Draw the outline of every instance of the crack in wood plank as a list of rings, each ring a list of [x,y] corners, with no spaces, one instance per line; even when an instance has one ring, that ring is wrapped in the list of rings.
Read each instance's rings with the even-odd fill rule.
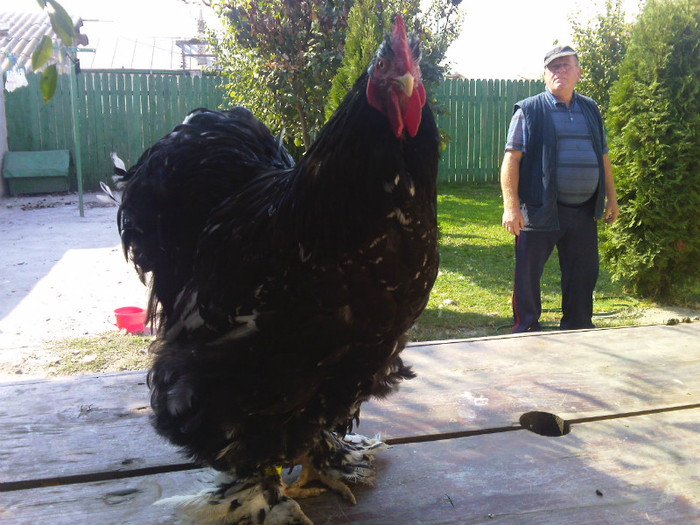
[[[202,464],[186,462],[136,469],[88,473],[78,475],[26,480],[11,482],[0,482],[0,492],[6,492],[55,486],[76,484],[123,479],[158,474],[191,470],[202,468]],[[509,427],[499,427],[415,436],[400,437],[385,440],[388,445],[396,445],[437,441],[454,439],[523,430],[528,430],[521,425],[517,424]],[[592,423],[602,421],[619,419],[687,410],[700,409],[700,403],[660,408],[572,419],[566,421],[571,425]]]

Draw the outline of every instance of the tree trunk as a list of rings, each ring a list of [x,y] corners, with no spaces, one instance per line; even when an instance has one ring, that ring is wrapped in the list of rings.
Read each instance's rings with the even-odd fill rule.
[[[303,107],[299,98],[297,98],[297,110],[299,119],[301,124],[302,134],[302,138],[304,146],[304,152],[307,152],[309,150],[311,143],[310,135],[308,130],[307,115]]]

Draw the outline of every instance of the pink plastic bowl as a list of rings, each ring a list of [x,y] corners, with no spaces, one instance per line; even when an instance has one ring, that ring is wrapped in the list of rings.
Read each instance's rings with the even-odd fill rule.
[[[114,312],[116,326],[120,329],[126,329],[126,331],[131,333],[143,331],[145,325],[146,315],[146,311],[140,307],[128,306],[115,309]]]

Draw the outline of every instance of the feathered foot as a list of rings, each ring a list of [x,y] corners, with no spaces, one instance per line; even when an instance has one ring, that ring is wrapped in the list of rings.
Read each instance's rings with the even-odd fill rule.
[[[156,501],[156,505],[173,505],[181,511],[186,519],[196,524],[227,525],[241,524],[250,525],[313,525],[294,500],[284,494],[283,484],[280,475],[275,472],[240,480],[228,474],[221,474],[217,480],[216,488],[206,489],[197,494],[188,496],[177,496]]]
[[[373,485],[375,478],[375,472],[372,463],[377,452],[389,447],[378,439],[371,439],[358,434],[350,433],[341,438],[334,433],[324,432],[321,442],[306,456],[302,460],[302,470],[299,477],[293,484],[286,487],[285,492],[286,496],[301,498],[316,495],[326,490],[317,488],[304,488],[307,484],[313,481],[318,481],[338,493],[351,503],[356,505],[356,500],[350,489],[344,482],[359,483]]]

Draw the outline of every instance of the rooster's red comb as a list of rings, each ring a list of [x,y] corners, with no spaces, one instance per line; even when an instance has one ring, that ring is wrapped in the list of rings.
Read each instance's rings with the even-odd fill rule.
[[[414,68],[414,63],[410,48],[407,42],[405,27],[401,15],[397,14],[394,22],[391,41],[391,46],[398,63],[403,65],[409,72]]]
[[[406,38],[405,27],[401,15],[397,13],[395,20],[393,28],[393,33],[394,35],[404,39]]]

